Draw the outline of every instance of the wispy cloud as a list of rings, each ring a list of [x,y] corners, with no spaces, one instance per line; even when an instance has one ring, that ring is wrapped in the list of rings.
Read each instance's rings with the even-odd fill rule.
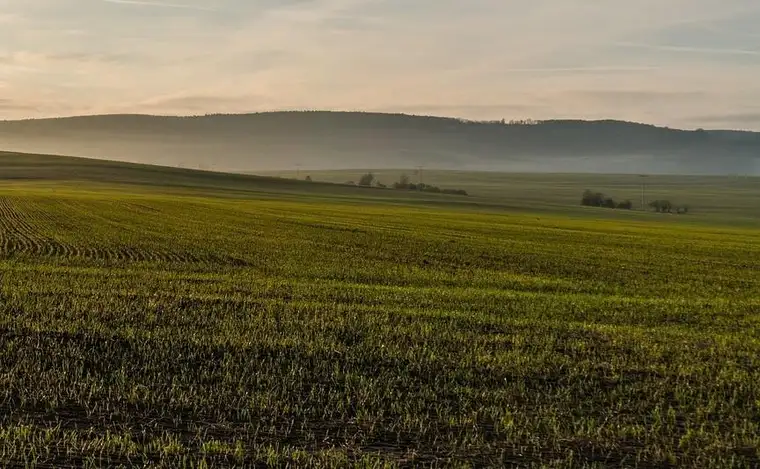
[[[731,49],[723,48],[701,47],[683,46],[677,45],[657,44],[635,43],[629,42],[619,42],[615,45],[622,47],[638,48],[662,51],[704,54],[735,55],[743,55],[760,56],[760,50],[748,49]]]
[[[655,70],[660,67],[654,66],[609,66],[599,65],[597,66],[573,67],[555,67],[533,68],[514,68],[504,70],[510,73],[547,73],[551,74],[556,73],[616,73],[643,72]]]
[[[136,0],[102,0],[103,2],[115,4],[130,5],[149,7],[169,8],[180,9],[186,9],[200,11],[218,11],[218,9],[213,7],[207,6],[193,5],[177,3],[171,3]]]

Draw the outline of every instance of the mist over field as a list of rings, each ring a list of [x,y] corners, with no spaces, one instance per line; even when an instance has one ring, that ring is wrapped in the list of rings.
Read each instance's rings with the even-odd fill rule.
[[[376,169],[424,166],[429,168],[489,171],[678,174],[713,175],[760,175],[760,133],[725,131],[686,131],[620,121],[555,120],[538,122],[470,121],[451,118],[413,116],[401,114],[338,112],[271,112],[267,113],[186,117],[131,115],[111,115],[0,122],[0,148],[13,151],[83,156],[133,162],[222,171],[253,172],[296,168],[322,169],[372,168]]]

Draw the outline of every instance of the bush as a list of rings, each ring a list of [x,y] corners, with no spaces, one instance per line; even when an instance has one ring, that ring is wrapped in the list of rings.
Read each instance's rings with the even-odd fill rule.
[[[606,196],[602,193],[589,190],[585,190],[582,196],[581,203],[582,206],[601,207],[615,209],[625,209],[630,210],[633,206],[632,202],[629,200],[617,203],[611,198]]]
[[[392,185],[396,189],[408,189],[410,185],[410,179],[408,175],[404,174],[402,174],[399,179],[400,180]]]
[[[456,195],[468,196],[468,192],[462,189],[444,189],[441,191],[445,194]]]
[[[364,186],[372,186],[373,183],[375,179],[375,177],[373,173],[370,172],[365,174],[361,177],[359,181],[359,185]]]
[[[308,175],[305,177],[305,181],[310,182],[312,182],[312,179],[310,175]]]
[[[649,203],[649,206],[655,209],[656,212],[661,213],[671,213],[673,206],[671,202],[667,200],[656,200]]]
[[[582,197],[581,205],[586,206],[600,207],[604,205],[605,197],[602,193],[585,190]]]
[[[399,190],[405,190],[418,191],[416,190],[432,193],[441,193],[453,195],[460,195],[467,196],[468,194],[465,190],[457,189],[441,189],[440,187],[428,184],[420,183],[416,184],[410,182],[410,178],[406,174],[402,174],[397,182],[393,183],[393,188]]]

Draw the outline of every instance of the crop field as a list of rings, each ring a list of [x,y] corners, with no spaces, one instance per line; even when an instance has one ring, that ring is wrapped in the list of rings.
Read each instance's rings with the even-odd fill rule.
[[[629,199],[637,210],[641,209],[642,183],[646,201],[661,199],[671,200],[675,205],[690,205],[692,219],[715,223],[754,226],[760,225],[760,177],[744,176],[692,176],[670,175],[599,174],[517,173],[439,170],[423,170],[422,179],[425,183],[446,188],[459,188],[467,190],[474,197],[504,204],[512,209],[571,212],[581,216],[585,213],[578,208],[581,195],[585,190],[600,191],[618,201]],[[337,183],[355,182],[369,170],[340,170],[314,171],[303,169],[299,171],[275,171],[268,174],[285,178],[292,178],[310,176],[313,180]],[[420,177],[414,169],[372,170],[378,181],[391,186],[404,173],[414,182],[418,182]]]
[[[156,186],[13,180],[0,182],[0,467],[501,467],[758,467],[760,463],[760,229],[690,223],[681,219],[602,218],[468,209],[459,205],[412,205],[334,197],[240,195],[165,191]]]

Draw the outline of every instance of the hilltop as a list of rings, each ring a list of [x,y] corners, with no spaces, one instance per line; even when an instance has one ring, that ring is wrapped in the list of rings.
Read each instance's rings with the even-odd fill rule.
[[[449,118],[374,113],[313,111],[179,117],[136,115],[108,115],[0,122],[0,148],[15,151],[76,155],[133,162],[241,172],[292,168],[298,165],[314,169],[366,168],[394,168],[420,165],[443,169],[464,169],[516,171],[713,174],[760,174],[760,133],[727,131],[681,130],[613,120],[598,121],[556,120],[536,122],[475,122]]]

